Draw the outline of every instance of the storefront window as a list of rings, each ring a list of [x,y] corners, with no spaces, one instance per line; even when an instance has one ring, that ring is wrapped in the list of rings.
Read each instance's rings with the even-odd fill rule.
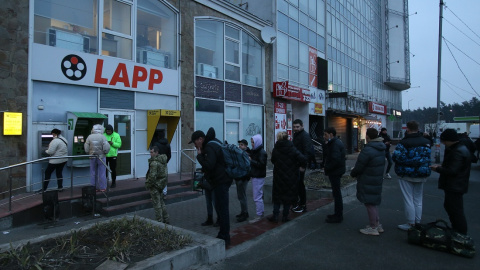
[[[176,14],[166,6],[157,0],[144,0],[138,2],[137,9],[136,58],[136,62],[144,64],[173,69],[177,69],[176,60],[176,45],[177,41],[176,28]]]
[[[103,13],[102,54],[131,60],[132,58],[132,48],[133,42],[131,30],[132,7],[131,5],[114,0],[104,0]]]
[[[261,87],[263,86],[262,49],[259,43],[255,39],[244,32],[242,35],[242,63],[243,83],[254,86]]]
[[[97,23],[96,18],[98,17],[97,6],[97,0],[86,0],[82,1],[74,0],[36,0],[34,3],[34,42],[41,44],[94,54],[98,53],[97,48]]]
[[[248,105],[244,104],[243,107],[243,134],[239,137],[244,138],[250,138],[255,135],[258,134],[264,135],[263,128],[263,106]]]
[[[223,79],[223,50],[224,46],[223,37],[223,23],[209,20],[200,20],[196,22],[195,38],[196,50],[196,74],[202,76],[219,79]]]
[[[224,135],[224,102],[215,100],[199,99],[197,97],[195,105],[196,115],[195,128],[198,130],[202,130],[206,134],[209,128],[212,127],[215,129],[216,137],[221,141],[223,141]]]

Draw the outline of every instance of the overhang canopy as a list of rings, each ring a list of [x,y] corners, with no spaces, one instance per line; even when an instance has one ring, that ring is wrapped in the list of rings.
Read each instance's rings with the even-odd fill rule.
[[[86,112],[69,112],[71,113],[79,118],[94,118],[105,119],[108,117],[105,115],[100,113]]]
[[[157,127],[158,123],[167,123],[167,132],[166,136],[169,143],[171,143],[171,141],[175,132],[181,115],[179,110],[172,110],[159,109],[155,110],[148,110],[147,113],[147,150],[149,146]]]

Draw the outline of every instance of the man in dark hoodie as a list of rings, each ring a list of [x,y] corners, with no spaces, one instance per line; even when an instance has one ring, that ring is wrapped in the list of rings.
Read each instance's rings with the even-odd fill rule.
[[[171,149],[170,145],[168,141],[165,137],[165,133],[163,130],[159,130],[157,134],[157,141],[153,144],[158,147],[159,151],[159,155],[164,154],[167,156],[167,164],[171,158]]]
[[[197,159],[201,166],[205,177],[212,187],[212,189],[214,196],[214,205],[218,217],[219,231],[217,238],[224,240],[226,248],[230,243],[230,236],[229,232],[230,228],[229,213],[229,189],[233,181],[227,174],[225,170],[225,164],[221,147],[221,142],[215,138],[215,131],[211,126],[205,135],[202,131],[198,130],[192,134],[190,143],[194,143],[196,149],[198,154]]]
[[[293,132],[294,130],[293,139],[293,144],[300,152],[303,155],[309,160],[310,160],[314,157],[313,148],[310,136],[304,129],[303,122],[300,118],[293,121]],[[299,198],[298,205],[293,208],[292,207],[292,211],[297,213],[306,212],[306,191],[304,183],[305,171],[306,168],[301,167],[300,170],[298,184],[298,196]]]

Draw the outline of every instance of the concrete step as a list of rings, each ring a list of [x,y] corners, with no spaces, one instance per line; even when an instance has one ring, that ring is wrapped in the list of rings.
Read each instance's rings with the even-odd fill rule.
[[[102,215],[107,216],[113,216],[126,213],[138,211],[150,208],[153,208],[152,203],[150,198],[146,199],[138,200],[131,202],[114,205],[110,204],[109,203],[109,207],[102,207],[99,211]],[[200,196],[201,192],[191,191],[185,191],[187,192],[182,192],[174,194],[168,195],[166,196],[165,201],[166,204],[170,204],[195,198]],[[150,195],[148,191],[148,198]]]

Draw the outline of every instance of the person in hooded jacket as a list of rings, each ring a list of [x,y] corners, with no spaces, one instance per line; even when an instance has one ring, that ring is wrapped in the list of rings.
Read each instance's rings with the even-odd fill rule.
[[[216,237],[224,240],[227,248],[230,244],[230,236],[229,232],[230,228],[229,211],[229,189],[233,181],[226,173],[221,143],[215,136],[215,131],[211,126],[206,135],[199,129],[192,134],[190,143],[194,143],[197,150],[197,159],[201,166],[205,178],[211,186],[213,195],[214,205],[217,214],[219,226],[219,232]]]
[[[109,124],[106,128],[105,131],[104,135],[110,145],[110,149],[108,153],[106,155],[106,164],[110,167],[111,173],[112,184],[111,184],[110,188],[115,188],[116,186],[116,171],[117,161],[118,149],[121,147],[122,143],[120,135],[116,132],[114,131],[113,126]],[[106,172],[106,175],[108,175],[108,172]]]
[[[157,141],[153,144],[158,147],[159,150],[159,154],[165,154],[167,157],[167,164],[171,158],[171,147],[168,141],[165,137],[165,132],[162,130],[160,130],[157,134]]]
[[[383,179],[383,172],[385,165],[385,152],[386,146],[384,143],[384,138],[378,136],[378,131],[373,128],[368,128],[366,132],[366,139],[367,143],[364,148],[360,153],[354,167],[351,172],[350,175],[357,178],[357,191],[356,195],[358,200],[366,206],[369,219],[369,224],[364,228],[360,229],[360,232],[367,235],[377,235],[384,231],[382,226],[379,222],[378,206],[381,202],[381,198]]]
[[[263,191],[263,187],[265,180],[266,174],[267,154],[263,147],[263,142],[261,134],[255,134],[251,139],[251,144],[252,146],[250,154],[250,163],[251,169],[250,173],[253,191],[253,197],[256,207],[256,217],[250,220],[249,223],[254,223],[258,221],[263,217],[264,213]]]
[[[87,138],[84,147],[85,152],[89,155],[97,155],[99,158],[93,157],[90,158],[90,172],[91,178],[90,183],[92,186],[96,186],[97,191],[105,191],[107,186],[106,175],[106,168],[104,164],[106,164],[106,155],[110,150],[110,145],[107,140],[103,134],[104,130],[103,125],[97,124],[93,126],[91,133]],[[96,180],[96,175],[98,172],[98,183]]]
[[[288,138],[288,134],[285,132],[279,132],[277,135],[277,141],[272,152],[272,156],[271,161],[274,165],[273,174],[272,199],[274,205],[273,210],[273,215],[268,218],[269,221],[276,223],[279,221],[279,215],[280,205],[283,204],[283,209],[282,222],[290,221],[288,220],[289,210],[291,205],[297,202],[298,182],[300,171],[305,169],[307,164],[307,159],[293,144]]]
[[[145,185],[146,189],[150,191],[153,207],[155,212],[156,220],[164,223],[169,224],[169,217],[165,205],[164,200],[165,196],[163,190],[167,184],[168,169],[167,164],[167,156],[164,154],[160,154],[157,146],[150,147],[150,153],[151,157],[148,161],[149,165],[149,168],[147,172],[146,177]]]

